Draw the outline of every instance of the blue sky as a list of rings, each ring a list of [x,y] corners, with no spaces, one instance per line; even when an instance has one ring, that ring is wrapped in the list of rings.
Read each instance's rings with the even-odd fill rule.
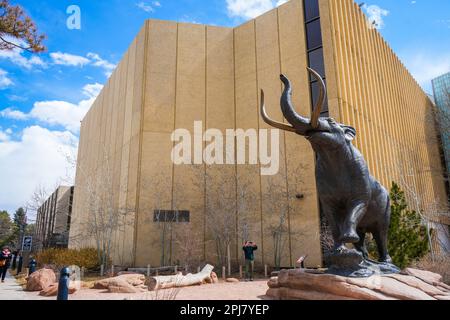
[[[40,31],[49,36],[45,43],[48,51],[37,56],[18,51],[10,52],[0,52],[0,209],[12,210],[26,203],[36,186],[41,185],[50,190],[58,183],[70,183],[73,178],[73,166],[67,162],[66,155],[76,156],[79,122],[88,108],[146,19],[151,18],[227,26],[235,26],[274,7],[284,1],[272,0],[161,0],[157,1],[147,0],[56,0],[46,1],[24,0],[11,0],[12,4],[22,5],[37,24]],[[430,79],[450,70],[450,0],[374,0],[365,2],[366,13],[379,22],[380,31],[391,46],[425,90],[431,92]],[[77,5],[81,10],[81,30],[68,30],[66,23],[68,16],[66,10],[71,5]]]

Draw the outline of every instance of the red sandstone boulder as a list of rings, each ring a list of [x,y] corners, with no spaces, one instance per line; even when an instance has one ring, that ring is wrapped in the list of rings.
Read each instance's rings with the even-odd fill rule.
[[[438,283],[442,282],[442,276],[438,274],[428,271],[421,270],[409,268],[407,268],[401,273],[408,275],[413,276],[431,285],[434,285]]]
[[[57,296],[59,287],[58,283],[54,283],[40,292],[39,295],[47,297]],[[69,294],[74,294],[78,289],[78,287],[76,283],[71,282],[69,285]]]
[[[269,289],[266,296],[276,299],[287,300],[291,299],[314,300],[345,300],[349,299],[366,300],[450,300],[450,293],[443,285],[441,276],[427,271],[412,269],[406,269],[403,274],[377,275],[367,278],[350,278],[327,274],[320,274],[310,273],[304,270],[297,269],[293,270],[284,270],[280,272],[278,277],[271,278],[268,283]]]
[[[122,275],[112,278],[103,279],[95,282],[93,289],[104,289],[110,292],[119,293],[134,293],[139,292],[144,289],[145,283],[145,276],[140,274],[122,274]]]
[[[117,277],[110,280],[108,286],[108,292],[115,293],[136,293],[140,292],[140,289],[135,287],[128,283],[125,279]]]
[[[41,291],[47,288],[52,285],[56,282],[56,276],[53,270],[51,269],[40,269],[32,274],[26,278],[27,282],[25,291]]]

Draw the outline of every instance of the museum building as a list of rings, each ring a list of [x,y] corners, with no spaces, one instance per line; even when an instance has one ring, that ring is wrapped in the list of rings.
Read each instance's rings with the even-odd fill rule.
[[[299,257],[307,254],[306,265],[313,268],[322,265],[324,240],[321,236],[321,217],[314,171],[315,156],[308,140],[293,133],[279,132],[279,169],[276,175],[261,175],[261,162],[244,164],[174,164],[172,158],[174,130],[183,129],[190,131],[195,142],[207,147],[208,143],[194,132],[195,123],[201,123],[201,130],[216,129],[226,134],[228,129],[256,130],[271,129],[259,114],[260,90],[264,90],[267,111],[273,119],[283,122],[279,99],[283,89],[279,74],[286,74],[293,83],[293,101],[299,114],[309,117],[318,96],[318,82],[306,70],[310,66],[323,77],[327,86],[327,99],[321,115],[356,128],[357,134],[354,144],[364,155],[372,175],[388,189],[394,180],[404,188],[413,208],[429,212],[434,222],[449,224],[439,212],[447,203],[438,143],[434,123],[429,121],[433,104],[354,0],[292,0],[255,19],[233,28],[155,20],[147,20],[82,122],[69,246],[73,248],[95,246],[95,231],[113,226],[112,255],[115,264],[140,267],[185,264],[196,259],[218,265],[228,255],[235,266],[242,261],[242,242],[250,239],[259,245],[255,257],[257,266],[293,266]],[[107,226],[97,224],[99,212],[113,221]],[[247,148],[253,147],[248,136]]]

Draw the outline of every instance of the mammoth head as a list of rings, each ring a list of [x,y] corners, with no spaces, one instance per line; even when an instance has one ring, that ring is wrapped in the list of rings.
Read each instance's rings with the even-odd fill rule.
[[[294,132],[307,138],[313,144],[323,144],[332,145],[341,144],[345,142],[351,142],[356,136],[356,130],[352,127],[337,123],[333,118],[321,118],[320,115],[326,96],[326,87],[322,78],[317,72],[310,68],[307,70],[318,80],[320,92],[318,100],[314,108],[310,119],[303,117],[296,112],[292,102],[292,87],[288,78],[283,75],[279,76],[285,87],[281,99],[281,107],[283,115],[289,124],[278,122],[270,119],[265,109],[264,95],[264,91],[261,89],[261,113],[262,117],[266,123],[276,128],[290,132]]]

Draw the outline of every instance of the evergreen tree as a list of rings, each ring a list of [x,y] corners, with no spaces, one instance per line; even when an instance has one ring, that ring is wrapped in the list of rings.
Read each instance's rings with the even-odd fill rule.
[[[17,209],[14,215],[14,225],[19,228],[22,226],[23,227],[25,227],[27,218],[26,219],[26,214],[25,210],[21,207],[18,209]]]
[[[26,211],[21,207],[17,209],[15,213],[13,218],[14,236],[14,240],[17,244],[20,248],[22,244],[21,242],[24,235],[25,229],[27,225],[27,220]]]
[[[391,222],[388,234],[388,249],[394,263],[401,268],[405,268],[412,262],[417,259],[422,257],[428,253],[429,249],[428,235],[426,227],[423,225],[420,214],[413,210],[409,211],[404,191],[403,192],[397,183],[393,182],[390,193],[391,203]]]
[[[9,215],[7,211],[0,211],[0,248],[6,245],[10,245],[11,243],[13,232],[13,224]]]
[[[24,50],[35,53],[43,52],[46,48],[42,43],[45,38],[45,35],[39,34],[35,23],[28,17],[20,6],[14,6],[9,3],[9,0],[0,0],[0,50],[11,50],[15,49]]]

